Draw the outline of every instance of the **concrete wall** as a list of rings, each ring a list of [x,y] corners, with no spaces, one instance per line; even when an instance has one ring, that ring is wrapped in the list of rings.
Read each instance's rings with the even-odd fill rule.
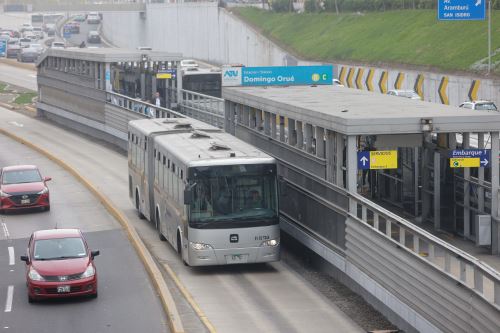
[[[250,66],[257,66],[315,64],[314,62],[299,60],[270,41],[231,13],[212,3],[148,4],[145,12],[119,10],[104,12],[103,32],[107,39],[119,47],[135,48],[140,45],[148,45],[157,50],[183,53],[186,58],[194,58],[217,64],[240,63]],[[402,89],[411,89],[420,90],[424,99],[433,102],[457,105],[469,99],[469,95],[474,99],[488,99],[500,104],[500,81],[486,78],[407,70],[356,66],[334,63],[335,76],[341,76],[344,67],[342,80],[346,85],[356,88],[383,92],[396,86]],[[378,86],[383,74],[386,78],[383,90]],[[420,74],[422,83],[415,86]],[[349,70],[351,70],[350,84],[347,82]],[[359,85],[355,85],[357,76]]]

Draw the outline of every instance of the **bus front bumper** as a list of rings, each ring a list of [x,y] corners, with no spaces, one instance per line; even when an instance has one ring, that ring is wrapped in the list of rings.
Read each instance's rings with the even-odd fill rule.
[[[190,248],[188,252],[188,264],[192,266],[225,265],[230,264],[265,263],[266,262],[280,261],[280,245],[276,246],[251,247],[243,248],[219,249],[197,250]]]

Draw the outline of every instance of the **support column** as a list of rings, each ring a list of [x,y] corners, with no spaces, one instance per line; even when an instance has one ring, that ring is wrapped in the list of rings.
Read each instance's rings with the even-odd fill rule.
[[[311,153],[312,151],[312,147],[313,129],[311,124],[307,123],[305,125],[305,134],[306,148],[306,152]]]
[[[471,177],[470,168],[464,168],[463,171],[464,179],[463,194],[464,198],[463,217],[463,230],[465,240],[470,238],[471,230],[470,225],[471,227],[470,214],[470,185],[471,187],[470,181]],[[462,133],[463,139],[463,149],[468,149],[470,146],[470,133]],[[452,230],[455,231],[457,230]]]
[[[325,177],[326,181],[335,184],[336,175],[335,170],[335,153],[336,151],[335,132],[330,130],[326,130],[326,149],[325,153],[326,163]]]
[[[280,142],[284,142],[286,141],[285,136],[285,118],[283,116],[279,116],[279,127],[280,131],[279,132],[279,136]]]
[[[262,110],[255,110],[256,124],[256,128],[258,131],[262,131],[263,128],[262,123]]]
[[[325,132],[324,128],[320,127],[316,127],[316,131],[315,135],[316,141],[316,156],[320,158],[325,158],[325,142],[324,138]]]
[[[422,213],[421,217],[422,219],[422,223],[426,220],[429,214],[430,209],[431,205],[430,203],[431,197],[429,185],[430,181],[430,174],[429,163],[430,165],[432,151],[429,149],[429,145],[431,145],[431,138],[430,134],[425,134],[424,143],[422,150],[422,168],[421,166],[422,174],[421,194],[422,204]]]
[[[255,129],[257,125],[256,122],[256,110],[254,108],[250,107],[249,111],[250,115],[250,128]]]
[[[269,112],[265,111],[264,114],[264,134],[266,135],[270,135],[271,131],[271,115]]]
[[[350,193],[357,193],[357,137],[354,135],[349,135],[347,138],[347,188]],[[353,203],[351,199],[349,210],[352,214],[356,214],[357,207]]]
[[[433,211],[434,219],[434,226],[435,230],[441,229],[440,212],[441,205],[440,204],[440,178],[441,180],[440,173],[440,152],[434,152],[434,176],[433,180],[434,186],[434,191],[433,195],[434,201],[434,213]]]
[[[274,139],[276,139],[277,135],[277,127],[276,114],[271,113],[271,137]]]
[[[415,216],[419,216],[419,170],[420,169],[419,162],[419,147],[415,147],[413,148],[414,158],[414,214]]]
[[[344,156],[345,142],[344,137],[341,133],[335,133],[336,139],[335,138],[336,143],[336,149],[335,162],[336,184],[340,187],[345,188],[346,186],[344,182],[344,172],[343,168],[344,162]]]
[[[141,72],[140,77],[140,81],[141,87],[140,92],[141,90],[141,97],[143,100],[146,99],[146,84],[145,73],[143,72]]]
[[[481,185],[484,185],[484,168],[478,168],[478,184],[479,182],[478,191],[478,209],[481,215],[482,213],[483,215],[485,208],[485,194],[484,187]],[[484,133],[478,133],[478,149],[484,149]]]
[[[302,149],[303,149],[304,138],[303,137],[303,125],[302,121],[298,121],[296,122],[297,140],[297,148]]]
[[[492,254],[500,254],[500,228],[498,220],[499,216],[498,212],[499,188],[499,161],[498,157],[499,153],[499,133],[499,131],[491,132],[491,175],[491,204],[492,226]]]
[[[295,124],[295,120],[293,119],[288,118],[288,144],[292,146],[295,146],[297,142]]]

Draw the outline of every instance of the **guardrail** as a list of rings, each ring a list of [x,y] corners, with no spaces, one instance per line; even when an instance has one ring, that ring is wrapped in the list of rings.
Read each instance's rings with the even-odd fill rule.
[[[500,274],[493,268],[467,253],[449,244],[410,222],[356,194],[350,194],[350,217],[369,226],[372,230],[385,237],[388,241],[396,244],[424,262],[469,289],[500,310]]]
[[[219,98],[194,92],[187,90],[181,89],[182,101],[179,103],[182,113],[190,117],[203,121],[220,128],[224,128],[225,117],[224,108],[224,99]]]
[[[163,107],[159,107],[150,103],[145,102],[138,99],[131,98],[127,96],[112,92],[106,92],[106,102],[109,104],[121,107],[133,112],[137,113],[153,118],[185,118],[186,116],[180,113]]]

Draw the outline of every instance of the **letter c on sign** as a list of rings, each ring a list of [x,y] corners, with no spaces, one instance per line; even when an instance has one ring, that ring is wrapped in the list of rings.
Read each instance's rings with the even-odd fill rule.
[[[327,78],[327,74],[323,74],[322,76],[322,80],[326,80]]]

